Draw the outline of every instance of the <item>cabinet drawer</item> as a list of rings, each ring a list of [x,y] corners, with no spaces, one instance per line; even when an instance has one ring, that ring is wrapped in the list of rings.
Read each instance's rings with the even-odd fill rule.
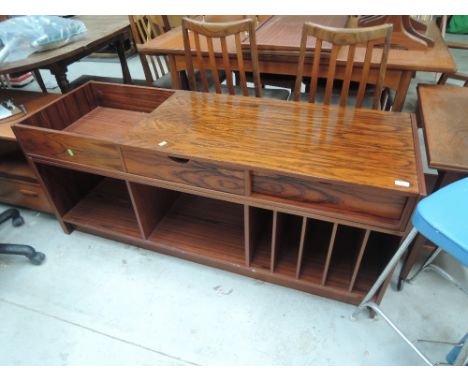
[[[44,192],[39,184],[5,178],[0,178],[0,201],[5,203],[47,212],[52,212],[51,207],[46,197]]]
[[[190,185],[203,188],[235,194],[242,195],[245,193],[245,184],[244,171],[227,167],[195,160],[191,160],[169,156],[161,154],[134,149],[124,148],[122,151],[123,156],[128,172],[133,174],[140,175],[186,185]]]
[[[15,133],[25,152],[32,155],[38,155],[54,159],[111,170],[122,170],[121,160],[119,150],[115,145],[97,140],[87,137],[79,137],[57,132],[43,131],[26,128],[15,127]]]
[[[354,215],[368,219],[383,222],[393,226],[398,225],[405,209],[408,197],[404,195],[378,190],[374,190],[359,186],[336,184],[318,181],[301,179],[287,176],[266,174],[255,171],[252,175],[252,193],[280,199],[284,202],[289,201],[307,207],[329,210],[333,212],[349,216]]]

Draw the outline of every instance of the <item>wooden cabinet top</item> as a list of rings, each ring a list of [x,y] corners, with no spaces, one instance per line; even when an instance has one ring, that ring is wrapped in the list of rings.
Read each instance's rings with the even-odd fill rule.
[[[313,178],[340,183],[357,184],[412,194],[424,194],[417,142],[411,115],[407,113],[394,113],[327,106],[296,102],[181,91],[175,91],[168,99],[124,135],[120,134],[118,141],[124,145],[159,151],[170,155],[188,159],[198,158],[262,171]]]
[[[430,167],[441,169],[468,172],[468,87],[432,85],[423,85],[418,87],[421,118],[424,125],[424,130],[429,163]]]
[[[18,123],[13,129],[18,137],[18,129],[30,131],[27,137],[40,136],[40,140],[22,141],[22,146],[27,142],[38,156],[40,151],[55,151],[57,155],[78,160],[84,156],[92,163],[105,157],[101,150],[112,152],[112,168],[121,166],[117,150],[109,148],[117,145],[162,153],[175,161],[184,162],[191,159],[223,165],[220,167],[255,171],[276,176],[287,176],[328,183],[363,186],[404,195],[425,195],[422,169],[414,119],[410,113],[397,113],[269,99],[172,90],[134,86],[90,82],[66,95]],[[67,156],[67,151],[72,145],[77,154],[72,157]]]

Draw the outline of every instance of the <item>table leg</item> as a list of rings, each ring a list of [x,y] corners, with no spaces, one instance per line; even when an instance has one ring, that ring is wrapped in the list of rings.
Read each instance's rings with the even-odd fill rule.
[[[45,85],[42,77],[40,73],[39,69],[34,69],[32,72],[35,79],[43,93],[48,93],[47,89]]]
[[[114,43],[121,65],[122,70],[123,80],[125,84],[132,84],[132,80],[128,66],[125,54],[124,44],[123,39],[123,35],[122,38],[118,40]]]
[[[173,89],[181,89],[181,85],[179,75],[177,71],[176,66],[175,59],[173,55],[168,55],[168,62],[170,74],[171,74],[172,86]]]
[[[416,72],[412,71],[403,71],[399,83],[398,87],[396,91],[395,98],[392,108],[392,111],[398,112],[402,110],[404,105],[405,100],[413,74]]]
[[[58,85],[60,89],[63,94],[68,92],[70,89],[70,84],[67,77],[66,72],[67,74],[67,66],[65,65],[56,64],[50,68],[51,73],[55,76]]]

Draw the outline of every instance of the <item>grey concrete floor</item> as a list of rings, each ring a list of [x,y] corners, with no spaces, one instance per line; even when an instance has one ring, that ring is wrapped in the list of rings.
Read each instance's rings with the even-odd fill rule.
[[[63,234],[54,216],[22,209],[26,224],[18,229],[7,223],[0,226],[1,242],[30,244],[48,255],[43,266],[33,266],[21,257],[0,256],[0,365],[305,365],[422,365],[421,361],[382,319],[372,320],[363,315],[356,321],[350,321],[353,306],[163,255],[79,232]],[[456,341],[468,330],[468,297],[437,275],[428,272],[399,292],[390,287],[381,305],[412,339],[434,339],[444,341]],[[72,80],[84,73],[120,77],[119,63],[84,60],[69,67],[69,76]],[[422,343],[421,347],[431,359],[442,361],[450,346]],[[415,104],[415,83],[435,81],[435,74],[417,74],[408,95],[407,110]],[[144,78],[138,58],[128,60],[133,78]],[[465,52],[453,51],[461,68],[468,68]],[[56,86],[53,77],[44,71],[44,78],[49,87]],[[455,266],[455,272],[466,281],[466,273]],[[0,211],[8,206],[0,205]]]

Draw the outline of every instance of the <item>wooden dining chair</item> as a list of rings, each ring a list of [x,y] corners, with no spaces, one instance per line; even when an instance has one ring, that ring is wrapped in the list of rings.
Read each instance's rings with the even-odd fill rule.
[[[280,89],[262,89],[258,60],[258,55],[255,37],[255,28],[256,22],[254,18],[248,18],[235,21],[221,22],[206,22],[185,18],[182,21],[182,27],[188,80],[190,90],[207,92],[214,91],[219,94],[226,93],[233,95],[238,95],[262,97],[262,96],[286,100],[289,96],[289,91]],[[219,59],[225,74],[226,85],[222,84],[223,80],[220,78],[218,65]],[[253,88],[247,86],[247,71],[252,73]],[[195,67],[199,70],[201,81],[197,84],[195,72]],[[242,44],[244,38],[248,39],[249,49],[243,49]],[[233,72],[238,72],[239,80],[237,84],[233,82]],[[249,59],[251,66],[247,68],[245,57]],[[210,76],[213,80],[213,87],[207,82]],[[233,55],[235,59],[231,60]]]
[[[302,32],[298,69],[293,100],[298,101],[302,99],[314,102],[322,100],[324,104],[338,103],[341,107],[352,106],[352,99],[355,95],[355,107],[359,108],[368,106],[373,109],[384,108],[382,99],[383,95],[383,84],[386,71],[392,28],[392,24],[363,28],[331,28],[312,23],[305,23]],[[310,84],[306,88],[309,94],[301,94],[300,90],[304,75],[304,66],[308,51],[307,44],[309,37],[315,38],[315,47],[313,51],[312,69],[310,75]],[[319,93],[319,78],[326,79],[324,94],[321,100]],[[370,79],[370,70],[372,66],[379,66],[378,75]],[[346,59],[346,66],[337,65],[337,58]],[[358,64],[355,60],[357,55],[362,56],[363,60]],[[324,60],[328,64],[325,70],[320,66]],[[372,99],[372,103],[367,105],[368,99],[369,95]],[[341,83],[341,88],[336,89],[336,83]]]
[[[137,52],[139,49],[139,45],[144,43],[164,33],[171,27],[167,25],[167,19],[165,19],[161,16],[153,15],[130,15],[129,20],[133,39],[136,45]],[[172,89],[172,84],[171,77],[166,56],[154,55],[150,55],[139,53],[140,60],[142,65],[146,81],[150,85],[158,87]]]

